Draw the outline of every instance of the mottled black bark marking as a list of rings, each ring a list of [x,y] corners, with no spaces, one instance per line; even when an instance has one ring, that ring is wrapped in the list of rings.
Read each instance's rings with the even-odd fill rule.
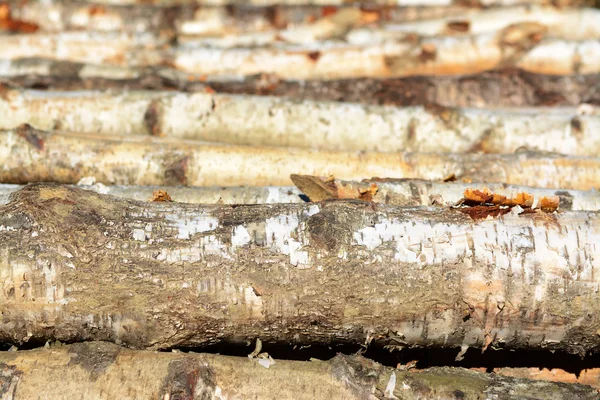
[[[333,378],[343,383],[343,385],[354,393],[356,398],[362,398],[366,399],[372,397],[372,388],[376,385],[380,375],[385,370],[382,366],[373,361],[358,355],[347,356],[347,355],[338,354],[331,362],[331,373]]]
[[[162,116],[161,102],[158,100],[153,100],[149,105],[144,115],[144,123],[149,133],[155,136],[160,136],[162,133],[160,129],[161,123],[161,114]]]
[[[178,159],[169,165],[165,167],[165,172],[164,176],[166,181],[166,184],[171,185],[187,185],[187,170],[189,158],[188,156],[181,157],[183,158]]]
[[[14,366],[0,363],[0,398],[5,399],[11,399],[15,398],[18,383],[23,373]]]
[[[559,206],[561,210],[572,210],[573,206],[573,198],[571,194],[567,191],[556,191],[554,195],[559,196],[560,201]]]
[[[71,360],[68,365],[78,365],[90,373],[90,379],[93,381],[97,380],[102,374],[115,360],[120,351],[120,347],[115,345],[99,342],[94,343],[76,343],[70,346],[68,352],[71,356]]]
[[[170,362],[168,368],[168,373],[163,382],[158,397],[159,399],[168,398],[172,400],[209,400],[214,398],[216,383],[215,373],[207,364],[199,360],[194,360],[187,358],[175,360]]]
[[[35,129],[31,125],[27,124],[20,124],[16,129],[17,134],[24,139],[33,146],[39,151],[43,150],[45,142],[43,138],[39,134],[46,135],[48,133]]]

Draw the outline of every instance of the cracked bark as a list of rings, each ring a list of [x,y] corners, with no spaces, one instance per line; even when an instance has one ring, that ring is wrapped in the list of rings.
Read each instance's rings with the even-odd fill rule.
[[[133,202],[66,186],[39,184],[28,186],[14,195],[11,203],[0,207],[0,311],[0,342],[20,344],[30,341],[59,340],[63,341],[106,340],[139,348],[192,347],[222,342],[241,343],[254,340],[290,344],[374,343],[383,345],[476,348],[538,349],[559,350],[582,355],[595,351],[600,344],[600,328],[597,269],[600,218],[596,212],[567,212],[555,214],[512,214],[477,221],[456,210],[433,208],[401,208],[354,201],[297,204],[220,206]]]

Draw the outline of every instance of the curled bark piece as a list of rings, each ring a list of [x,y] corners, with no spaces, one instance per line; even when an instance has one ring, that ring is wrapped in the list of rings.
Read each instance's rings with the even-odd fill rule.
[[[0,388],[0,393],[19,399],[39,397],[42,392],[47,399],[87,397],[99,399],[140,398],[173,399],[237,398],[333,400],[337,399],[396,398],[414,400],[432,396],[448,398],[459,397],[469,399],[485,395],[506,399],[542,397],[549,400],[561,400],[566,398],[595,399],[598,392],[589,386],[575,384],[565,385],[499,376],[457,368],[432,368],[418,372],[400,371],[376,363],[358,355],[339,355],[328,361],[292,361],[278,360],[268,369],[248,358],[192,353],[159,353],[130,350],[109,343],[91,342],[26,351],[0,353],[0,362],[3,367],[3,380],[8,383]]]
[[[143,348],[191,347],[219,342],[238,343],[260,337],[263,342],[310,344],[340,342],[483,348],[483,346],[559,350],[582,355],[600,346],[600,328],[597,269],[600,216],[595,212],[567,212],[550,215],[512,213],[477,221],[453,209],[406,209],[361,202],[327,202],[316,204],[202,206],[163,202],[133,202],[61,185],[41,184],[28,186],[14,195],[10,204],[0,206],[0,272],[3,277],[0,293],[0,342],[20,344],[32,340],[107,340]]]
[[[405,108],[328,102],[298,101],[273,97],[238,96],[209,93],[146,92],[125,90],[117,92],[81,92],[69,93],[38,91],[5,91],[0,101],[0,129],[12,129],[25,122],[44,130],[59,130],[118,136],[142,134],[244,145],[275,146],[344,151],[415,152],[445,152],[456,153],[480,150],[489,153],[511,153],[523,148],[573,155],[594,156],[600,153],[600,136],[594,133],[600,131],[600,115],[582,115],[574,108],[537,108],[505,111],[449,108],[435,105]]]
[[[594,191],[559,190],[509,185],[503,183],[451,182],[427,181],[411,179],[395,180],[391,179],[377,180],[364,180],[360,182],[337,180],[332,181],[322,177],[292,174],[291,179],[297,187],[312,201],[320,201],[330,199],[362,199],[385,204],[407,206],[419,206],[436,205],[451,206],[459,203],[464,196],[464,192],[469,189],[482,190],[486,188],[496,194],[504,196],[509,199],[515,198],[520,193],[529,193],[534,197],[533,208],[550,208],[554,203],[547,204],[541,199],[549,200],[558,197],[561,210],[600,210],[600,192]]]
[[[383,153],[356,153],[263,147],[214,145],[185,141],[177,141],[160,138],[131,137],[124,139],[86,135],[51,133],[37,130],[27,125],[23,125],[14,130],[0,131],[0,181],[7,183],[20,183],[50,181],[73,184],[85,177],[94,177],[99,183],[126,185],[252,186],[289,185],[289,175],[303,170],[311,175],[324,176],[333,175],[342,179],[361,179],[365,176],[440,180],[453,172],[458,179],[467,178],[481,182],[503,182],[510,184],[561,189],[588,190],[598,186],[600,170],[600,158],[563,156],[558,154],[527,152],[506,155],[486,154]]]
[[[516,69],[506,69],[465,76],[425,76],[385,79],[354,79],[318,81],[284,81],[267,74],[248,77],[242,80],[220,81],[207,76],[205,82],[199,81],[200,77],[190,77],[167,68],[155,70],[101,66],[37,59],[0,62],[0,82],[10,87],[32,87],[64,90],[99,89],[151,89],[155,90],[176,89],[188,92],[205,92],[207,85],[220,93],[284,96],[289,98],[325,101],[339,101],[402,106],[433,104],[456,107],[480,107],[577,106],[583,103],[600,104],[600,74],[558,76],[534,74]]]

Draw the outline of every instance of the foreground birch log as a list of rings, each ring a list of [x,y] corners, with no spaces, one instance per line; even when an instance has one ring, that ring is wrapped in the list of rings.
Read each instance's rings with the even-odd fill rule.
[[[116,136],[143,134],[242,145],[275,146],[344,151],[413,152],[443,152],[458,153],[479,150],[489,153],[512,153],[521,148],[572,155],[593,156],[600,154],[600,110],[596,116],[594,107],[588,107],[592,115],[585,115],[585,109],[565,108],[537,108],[514,110],[490,110],[447,108],[434,105],[404,108],[331,102],[299,101],[272,97],[241,96],[206,93],[187,93],[135,91],[125,90],[106,92],[94,91],[74,92],[20,91],[5,91],[0,100],[0,129],[13,129],[25,122],[43,130],[58,130]]]
[[[306,361],[262,360],[206,354],[178,353],[158,353],[128,350],[109,343],[95,342],[52,347],[47,349],[0,353],[0,362],[3,367],[3,379],[7,384],[0,386],[0,394],[14,400],[43,397],[49,399],[121,399],[125,398],[146,399],[224,399],[237,398],[313,400],[350,399],[362,400],[367,399],[401,398],[407,400],[430,398],[451,398],[476,399],[483,395],[506,399],[539,398],[558,400],[569,398],[584,400],[597,398],[599,392],[589,386],[535,381],[498,376],[456,368],[432,368],[416,372],[398,370],[383,366],[360,356],[339,355],[328,361]]]
[[[234,206],[202,206],[171,203],[140,203],[55,184],[36,184],[19,191],[8,205],[0,206],[0,312],[0,342],[20,344],[30,341],[59,340],[63,341],[106,340],[141,348],[193,347],[221,342],[240,343],[259,338],[265,342],[298,344],[369,343],[398,346],[460,346],[459,358],[469,347],[558,350],[584,355],[600,346],[598,261],[600,257],[600,217],[596,212],[529,213],[474,220],[459,210],[397,208],[362,202],[331,202],[305,204]]]
[[[385,79],[354,79],[318,81],[283,81],[274,76],[266,74],[251,76],[241,80],[218,81],[207,77],[205,82],[198,81],[203,77],[189,76],[167,68],[152,70],[141,68],[127,68],[54,61],[45,59],[27,59],[0,62],[0,83],[10,87],[29,87],[79,91],[84,88],[101,90],[126,88],[132,90],[149,89],[156,90],[175,89],[188,92],[206,92],[208,87],[220,93],[268,95],[306,100],[337,101],[404,106],[431,104],[456,107],[477,107],[578,106],[584,103],[600,105],[600,74],[559,76],[534,74],[516,69],[505,69],[464,76],[425,76]]]
[[[508,184],[559,189],[589,190],[597,187],[600,180],[600,157],[577,157],[527,151],[504,155],[491,154],[385,153],[357,153],[280,148],[205,144],[196,142],[158,138],[133,136],[126,139],[39,131],[27,125],[23,125],[14,130],[0,131],[0,181],[6,183],[22,183],[48,181],[75,184],[85,177],[92,177],[102,184],[130,185],[247,186],[279,186],[291,184],[289,176],[301,171],[308,175],[325,176],[334,175],[340,179],[357,180],[367,177],[410,178],[441,180],[453,173],[457,179],[469,179],[480,182],[503,182]]]
[[[361,199],[386,204],[404,206],[426,206],[431,205],[450,206],[455,205],[463,199],[465,191],[469,189],[480,190],[487,188],[493,193],[514,199],[519,193],[528,193],[534,197],[533,208],[537,208],[540,198],[558,196],[560,200],[560,210],[588,210],[592,211],[600,210],[600,192],[594,191],[568,191],[509,185],[502,183],[454,182],[428,181],[412,179],[395,180],[391,179],[377,179],[355,182],[304,175],[292,175],[291,179],[294,183],[310,200],[315,202],[332,199]]]

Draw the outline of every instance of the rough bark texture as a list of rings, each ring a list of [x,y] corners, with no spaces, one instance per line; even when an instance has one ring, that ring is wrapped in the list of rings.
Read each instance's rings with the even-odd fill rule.
[[[600,193],[596,191],[579,191],[557,190],[517,186],[500,183],[456,182],[429,181],[410,179],[395,180],[391,179],[377,180],[364,180],[360,182],[333,180],[328,178],[300,175],[292,175],[291,179],[298,188],[312,201],[319,201],[331,199],[356,199],[401,206],[424,206],[433,205],[448,206],[457,205],[463,198],[466,189],[481,190],[488,189],[493,193],[504,196],[510,199],[515,197],[520,193],[527,193],[535,197],[532,207],[536,207],[542,197],[558,196],[560,200],[560,210],[600,210]]]
[[[235,81],[215,81],[207,77],[207,82],[198,82],[171,70],[121,69],[117,68],[101,70],[90,65],[37,59],[28,59],[5,63],[2,67],[0,82],[9,87],[33,88],[59,90],[105,89],[156,90],[177,90],[187,92],[206,92],[212,89],[219,93],[267,95],[303,100],[338,101],[380,105],[412,106],[434,104],[451,107],[485,107],[489,108],[535,106],[578,106],[583,103],[600,105],[600,74],[559,76],[534,74],[516,69],[506,69],[465,76],[423,76],[388,79],[355,79],[318,81],[285,81],[266,74]]]
[[[592,115],[585,115],[586,110],[547,108],[537,108],[501,111],[450,108],[433,105],[403,108],[345,103],[305,101],[301,102],[273,97],[240,96],[206,93],[187,94],[166,92],[124,90],[108,92],[75,92],[5,91],[0,101],[0,129],[12,129],[26,122],[39,129],[119,136],[142,134],[239,145],[276,146],[341,151],[416,152],[438,152],[459,153],[477,150],[489,153],[512,153],[521,148],[572,155],[593,156],[600,154],[600,113],[593,115],[596,110],[592,106],[589,111]]]
[[[318,400],[343,399],[370,400],[397,398],[412,400],[427,398],[450,399],[480,399],[482,395],[501,400],[514,400],[528,398],[543,398],[549,400],[577,399],[584,400],[597,398],[598,392],[589,386],[536,381],[485,374],[456,368],[433,368],[417,372],[401,371],[384,367],[360,356],[339,355],[328,361],[287,361],[277,360],[267,368],[259,364],[259,360],[206,354],[158,353],[128,350],[108,343],[97,342],[52,347],[38,350],[0,353],[0,364],[3,374],[0,380],[0,397],[14,400],[43,398],[62,399],[228,399],[305,399]]]
[[[289,176],[300,171],[307,174],[321,176],[333,175],[342,179],[361,179],[365,177],[412,178],[440,180],[453,173],[458,179],[465,178],[481,182],[503,182],[509,184],[562,189],[588,190],[598,186],[600,171],[600,158],[567,156],[549,153],[541,153],[525,151],[508,155],[486,154],[390,153],[357,153],[262,147],[217,145],[162,138],[132,137],[125,139],[87,135],[48,133],[24,125],[14,130],[0,132],[0,181],[7,183],[22,183],[48,181],[73,184],[85,177],[94,177],[99,183],[125,185],[254,186],[287,185],[291,183]]]
[[[0,342],[108,340],[141,348],[164,348],[206,345],[219,342],[240,343],[259,338],[266,342],[298,344],[369,343],[398,346],[438,346],[485,349],[492,347],[561,350],[582,355],[595,351],[600,344],[598,261],[600,257],[600,216],[594,212],[510,214],[495,218],[479,212],[476,220],[459,210],[405,209],[364,202],[329,202],[314,204],[234,206],[203,206],[168,203],[139,203],[60,185],[40,184],[28,186],[14,195],[12,202],[0,207],[0,312]]]

